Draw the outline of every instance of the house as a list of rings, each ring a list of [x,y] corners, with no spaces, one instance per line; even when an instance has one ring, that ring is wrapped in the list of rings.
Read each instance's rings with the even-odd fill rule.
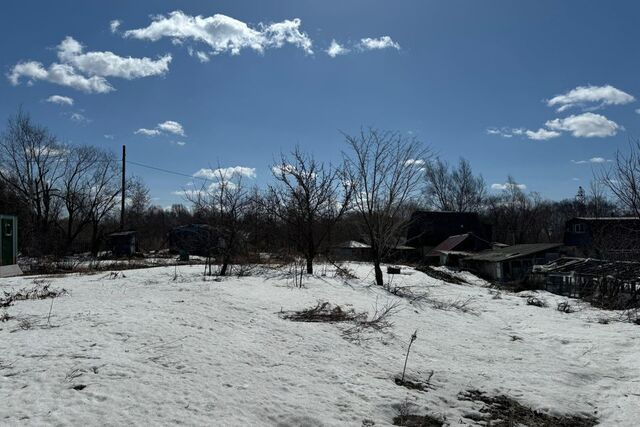
[[[492,244],[486,240],[476,235],[474,232],[467,233],[451,236],[446,239],[431,250],[426,256],[427,263],[433,265],[459,266],[461,258],[473,255],[475,253],[492,248]]]
[[[536,266],[533,272],[537,283],[546,290],[553,293],[570,297],[594,299],[613,297],[616,303],[637,302],[640,292],[640,262],[620,261],[611,261],[587,258],[564,257],[547,264]]]
[[[482,223],[478,214],[473,212],[418,211],[412,214],[407,231],[406,245],[417,248],[423,256],[427,254],[435,247],[450,237],[467,233],[471,233],[483,239],[491,241],[491,226],[487,224]]]
[[[4,215],[0,214],[0,277],[9,277],[23,274],[17,264],[18,240],[18,218],[13,215]]]
[[[565,223],[564,243],[568,248],[570,254],[575,257],[585,257],[609,260],[640,260],[640,218],[634,217],[577,217],[569,220]]]
[[[137,231],[123,231],[109,234],[107,237],[108,246],[114,256],[121,256],[132,257],[138,250]]]
[[[536,243],[534,244],[522,244],[487,250],[464,258],[460,261],[462,267],[487,279],[498,282],[519,282],[525,279],[532,270],[533,266],[547,263],[560,257],[559,249],[562,247],[562,243]]]
[[[371,246],[354,240],[349,240],[330,247],[330,255],[333,259],[343,261],[367,261],[371,260]]]
[[[207,224],[189,224],[173,228],[168,234],[169,248],[171,253],[206,256],[215,255],[220,247],[224,247],[224,241],[217,229]]]

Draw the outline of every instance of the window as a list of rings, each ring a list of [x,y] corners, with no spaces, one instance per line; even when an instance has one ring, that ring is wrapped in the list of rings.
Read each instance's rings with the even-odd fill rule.
[[[576,223],[578,224],[574,224],[573,229],[574,232],[577,233],[585,233],[586,231],[586,227],[584,223]]]
[[[10,223],[5,223],[4,235],[8,237],[11,237],[12,235],[12,224]]]

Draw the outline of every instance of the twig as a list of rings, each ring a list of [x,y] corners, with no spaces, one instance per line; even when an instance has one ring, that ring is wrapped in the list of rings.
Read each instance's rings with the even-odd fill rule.
[[[407,363],[410,350],[411,347],[413,343],[417,338],[417,330],[412,334],[411,338],[407,351],[405,359],[403,371],[401,379],[401,382],[404,383],[404,380]]]

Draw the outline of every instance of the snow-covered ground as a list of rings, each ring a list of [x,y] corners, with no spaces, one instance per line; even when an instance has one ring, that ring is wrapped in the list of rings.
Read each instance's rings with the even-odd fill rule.
[[[373,274],[368,265],[349,265],[359,278],[345,283],[326,268],[327,276],[307,277],[303,289],[294,288],[286,273],[264,269],[250,277],[202,278],[202,266],[178,267],[178,280],[174,280],[175,267],[124,271],[124,277],[105,273],[51,277],[51,287],[68,289],[69,294],[55,299],[18,301],[6,311],[13,318],[0,324],[0,425],[116,425],[333,426],[390,424],[400,405],[409,402],[417,413],[428,413],[450,425],[471,425],[482,404],[459,399],[459,394],[471,389],[509,396],[530,407],[554,414],[578,414],[596,416],[603,426],[636,426],[640,417],[640,326],[614,321],[604,325],[597,320],[619,316],[573,301],[581,310],[567,315],[556,310],[556,304],[564,298],[542,292],[538,294],[550,304],[546,309],[527,305],[523,296],[496,292],[466,273],[463,277],[474,285],[452,285],[407,268],[405,274],[393,276],[393,286],[413,286],[417,292],[428,292],[431,302],[415,305],[371,285]],[[282,319],[279,312],[311,307],[321,300],[367,313],[398,300],[400,308],[390,319],[394,325],[387,331],[365,331],[360,342],[345,339],[342,332],[353,325],[338,323],[301,323]],[[401,373],[408,341],[414,329],[418,337],[410,352],[407,375],[425,382],[433,370],[429,391],[415,391],[396,385],[393,378]],[[33,286],[33,277],[0,280],[0,292]],[[433,302],[469,301],[470,311],[436,309]]]

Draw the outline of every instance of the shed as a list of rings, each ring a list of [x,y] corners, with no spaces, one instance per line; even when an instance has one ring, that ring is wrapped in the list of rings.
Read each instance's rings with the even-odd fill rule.
[[[171,230],[168,235],[169,247],[170,252],[174,253],[205,256],[215,255],[220,248],[224,247],[224,240],[219,230],[207,224],[189,224],[176,227]]]
[[[492,248],[492,244],[488,241],[478,236],[474,233],[463,234],[451,236],[436,246],[426,256],[428,264],[434,264],[450,266],[459,266],[461,258],[472,255],[477,252]]]
[[[0,277],[8,277],[23,274],[17,264],[18,242],[18,220],[17,216],[0,214]]]
[[[360,261],[367,261],[371,259],[371,246],[361,242],[353,240],[350,240],[331,246],[330,253],[333,258],[337,260]]]
[[[133,256],[138,250],[137,231],[123,231],[109,234],[107,237],[109,248],[114,256]]]
[[[544,264],[560,257],[559,248],[563,245],[560,243],[536,243],[534,244],[523,244],[494,249],[487,250],[465,258],[461,260],[462,267],[467,269],[485,278],[499,282],[516,282],[521,281],[527,277],[532,270],[533,266]]]

